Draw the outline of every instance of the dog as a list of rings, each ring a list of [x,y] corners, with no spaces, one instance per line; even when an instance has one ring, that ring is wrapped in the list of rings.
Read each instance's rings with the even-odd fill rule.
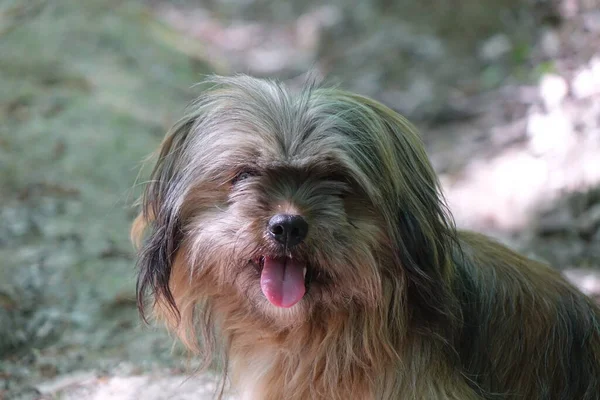
[[[132,236],[139,246],[137,296],[143,318],[149,309],[191,350],[220,369],[224,380],[216,394],[221,398],[226,382],[236,388],[243,400],[339,399],[466,400],[474,399],[567,400],[600,399],[600,309],[550,267],[527,258],[480,234],[458,231],[442,196],[440,185],[415,128],[400,115],[372,99],[309,81],[301,90],[293,90],[279,82],[243,76],[210,78],[211,85],[163,140],[153,172],[141,198],[141,210],[132,227]]]

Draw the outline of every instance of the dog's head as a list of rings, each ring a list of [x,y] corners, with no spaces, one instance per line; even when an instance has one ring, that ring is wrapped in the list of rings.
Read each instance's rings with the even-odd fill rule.
[[[242,76],[215,79],[216,87],[206,91],[165,139],[142,201],[144,209],[135,226],[135,234],[147,233],[139,258],[138,300],[149,291],[164,312],[179,313],[180,318],[193,319],[194,304],[216,301],[231,303],[247,317],[268,321],[281,328],[308,320],[318,311],[320,315],[352,312],[356,307],[400,313],[403,306],[430,317],[445,310],[444,286],[447,282],[449,242],[452,230],[440,198],[439,185],[416,132],[406,120],[376,101],[342,91],[310,85],[296,93],[275,82]]]

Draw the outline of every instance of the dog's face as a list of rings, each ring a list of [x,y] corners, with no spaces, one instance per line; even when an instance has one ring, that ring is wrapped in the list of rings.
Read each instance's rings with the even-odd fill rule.
[[[208,92],[166,138],[143,201],[145,211],[141,218],[141,225],[149,224],[149,235],[140,257],[139,295],[152,288],[157,301],[164,300],[177,310],[190,303],[221,299],[237,306],[253,318],[262,318],[282,327],[305,321],[317,310],[321,313],[349,312],[358,305],[374,309],[386,301],[384,293],[443,274],[438,268],[445,243],[438,238],[445,227],[444,211],[439,199],[437,182],[417,137],[406,122],[390,110],[367,99],[336,90],[311,88],[295,95],[274,83],[243,77],[219,80],[220,88]]]

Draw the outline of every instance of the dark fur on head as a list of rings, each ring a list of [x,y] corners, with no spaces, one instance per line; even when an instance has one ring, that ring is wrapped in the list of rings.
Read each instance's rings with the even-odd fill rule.
[[[202,352],[208,362],[220,354],[222,365],[246,399],[597,399],[600,392],[600,333],[598,308],[549,268],[526,259],[479,235],[456,232],[442,198],[439,184],[415,129],[404,119],[381,104],[361,96],[311,84],[297,94],[275,82],[240,76],[214,79],[215,87],[206,92],[166,137],[142,201],[143,211],[134,223],[133,236],[139,241],[147,233],[139,255],[138,302],[143,313],[146,295],[151,294],[153,309],[191,349]],[[265,256],[293,258],[307,267],[305,296],[292,308],[278,308],[267,301],[259,283]],[[308,236],[293,249],[278,245],[265,231],[271,217],[280,213],[301,215],[309,224]]]

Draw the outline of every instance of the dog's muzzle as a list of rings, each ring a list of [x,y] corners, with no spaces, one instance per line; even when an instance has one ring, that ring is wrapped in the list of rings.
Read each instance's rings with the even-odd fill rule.
[[[306,292],[305,282],[307,270],[307,265],[298,259],[287,255],[283,256],[274,256],[264,255],[262,261],[262,267],[260,283],[262,292],[270,303],[278,307],[289,308],[298,303],[304,296]],[[267,225],[267,234],[275,241],[284,246],[287,251],[300,243],[306,238],[308,231],[308,223],[301,215],[277,214],[270,219]]]

